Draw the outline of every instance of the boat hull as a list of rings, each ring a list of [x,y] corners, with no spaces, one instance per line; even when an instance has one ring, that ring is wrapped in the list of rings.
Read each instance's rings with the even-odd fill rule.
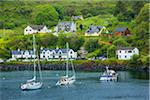
[[[100,81],[116,81],[117,80],[117,76],[101,76]]]
[[[75,81],[75,77],[73,76],[74,77],[69,77],[64,79],[63,81],[61,80],[60,80],[55,84],[58,85],[66,85],[73,84]]]
[[[40,89],[42,87],[43,83],[41,82],[30,82],[28,83],[22,84],[21,87],[22,90],[33,90]]]

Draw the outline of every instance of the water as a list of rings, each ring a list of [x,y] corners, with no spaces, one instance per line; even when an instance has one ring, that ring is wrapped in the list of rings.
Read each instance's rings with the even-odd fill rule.
[[[65,71],[43,71],[42,73],[43,75],[44,85],[42,89],[31,91],[22,91],[20,88],[20,84],[30,78],[31,78],[32,74],[33,74],[32,71],[15,71],[11,72],[1,72],[0,77],[0,100],[147,100],[149,99],[148,94],[149,90],[149,85],[148,74],[137,73],[131,72],[118,72],[119,74],[119,78],[118,82],[101,82],[99,81],[99,77],[101,73],[95,72],[78,72],[77,75],[77,80],[74,85],[66,86],[55,86],[56,81],[58,80],[58,76],[63,75]]]

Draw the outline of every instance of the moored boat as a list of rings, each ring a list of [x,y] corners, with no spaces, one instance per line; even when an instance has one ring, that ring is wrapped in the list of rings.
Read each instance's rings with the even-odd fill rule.
[[[117,81],[118,77],[118,75],[114,70],[110,70],[107,66],[106,69],[106,71],[101,75],[100,80],[101,81]]]

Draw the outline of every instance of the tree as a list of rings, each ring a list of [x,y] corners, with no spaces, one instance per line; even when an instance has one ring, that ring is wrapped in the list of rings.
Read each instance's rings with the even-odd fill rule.
[[[132,67],[137,68],[142,64],[142,62],[140,58],[140,56],[135,54],[136,55],[133,55],[129,62],[129,65],[132,69]]]
[[[116,46],[115,45],[111,45],[108,49],[108,58],[111,57],[115,57],[116,53],[115,54],[116,48]]]
[[[52,34],[44,34],[42,35],[42,34],[37,36],[39,37],[37,39],[39,40],[37,41],[39,46],[42,47],[40,46],[47,47],[53,47],[51,48],[56,47],[58,38]]]
[[[98,48],[99,48],[99,46],[98,39],[90,38],[92,39],[89,39],[84,42],[84,46],[87,51],[88,49],[88,52],[92,52]]]
[[[67,38],[66,37],[64,34],[59,34],[57,44],[57,46],[62,47],[66,47]]]
[[[64,16],[64,7],[60,5],[54,5],[54,7],[57,12],[59,16],[58,16],[60,20],[63,20]]]
[[[117,46],[122,46],[122,47],[126,46],[130,46],[129,45],[124,38],[121,37],[117,39],[118,40],[113,41],[113,44]]]
[[[80,48],[83,44],[84,42],[84,38],[80,36],[74,36],[69,38],[68,39],[70,48],[71,48],[76,51],[80,49]]]
[[[115,8],[114,13],[115,16],[121,13],[127,12],[126,11],[126,3],[123,1],[119,0],[116,4]]]
[[[136,18],[136,23],[139,24],[143,21],[148,23],[149,21],[149,8],[150,4],[145,4],[144,6],[140,11],[137,17]]]
[[[136,42],[135,41],[136,46],[138,46],[140,50],[142,53],[142,54],[147,55],[148,51],[149,53],[149,47],[148,49],[149,45],[149,8],[150,4],[145,4],[144,6],[140,11],[140,12],[136,18],[136,23],[137,25],[135,29],[134,28],[135,32],[135,33],[137,37]]]
[[[58,22],[58,14],[56,10],[54,9],[55,8],[50,5],[46,4],[47,5],[41,5],[37,6],[35,10],[33,12],[34,23],[37,24],[43,24],[51,27],[52,26],[56,25]]]
[[[140,9],[144,6],[145,2],[146,1],[133,1],[131,4],[132,8],[134,12],[134,16],[137,16],[140,11]]]

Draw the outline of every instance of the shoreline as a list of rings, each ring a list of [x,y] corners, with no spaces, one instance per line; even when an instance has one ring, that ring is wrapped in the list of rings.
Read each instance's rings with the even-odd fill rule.
[[[108,66],[112,69],[113,69],[117,71],[129,71],[131,70],[136,71],[140,71],[149,72],[149,66],[141,66],[143,65],[136,66],[132,67],[134,66],[129,66],[127,61],[118,62],[114,61],[91,61],[83,60],[81,61],[73,61],[73,65],[74,65],[76,71],[92,71],[90,72],[97,71],[102,71],[104,70],[106,66]],[[10,63],[6,62],[8,63],[1,63],[0,66],[0,72],[5,71],[18,71],[29,70],[33,70],[33,64],[28,62],[8,62]],[[52,61],[54,62],[41,62],[41,69],[44,70],[64,70],[66,69],[65,62],[66,61],[54,61],[56,62]],[[69,69],[71,69],[71,63],[69,66]]]

